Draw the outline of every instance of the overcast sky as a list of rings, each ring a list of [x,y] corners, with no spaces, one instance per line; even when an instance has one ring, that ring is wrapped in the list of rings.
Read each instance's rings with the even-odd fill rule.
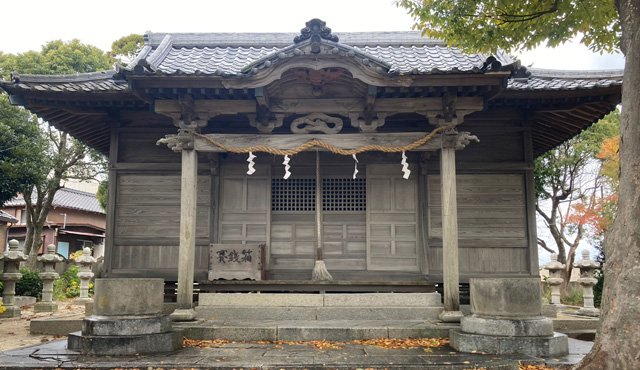
[[[13,4],[2,20],[0,51],[7,53],[17,53],[38,49],[48,41],[59,39],[66,41],[77,38],[84,42],[109,51],[112,41],[133,33],[141,34],[149,30],[156,32],[298,32],[311,18],[321,18],[339,36],[340,32],[371,31],[402,31],[411,29],[412,21],[403,9],[397,8],[391,0],[324,0],[320,1],[282,0],[238,0],[234,1],[204,0],[159,0],[148,2],[113,0],[102,2],[90,0],[23,0]],[[568,44],[552,51],[543,49],[521,55],[524,64],[540,68],[565,69],[623,69],[623,58],[619,55],[595,55],[580,45]]]
[[[168,32],[298,32],[311,18],[321,18],[338,37],[341,32],[374,31],[404,31],[411,30],[412,21],[404,9],[397,8],[391,0],[325,0],[317,1],[287,0],[238,0],[234,1],[204,0],[160,0],[145,2],[114,0],[99,2],[92,0],[22,0],[14,3],[2,18],[2,29],[0,41],[0,51],[7,53],[19,53],[31,50],[38,50],[48,41],[60,39],[66,41],[76,38],[105,50],[109,50],[113,41],[133,33],[142,34],[147,31]],[[622,69],[625,63],[621,55],[600,55],[589,52],[587,48],[576,43],[568,43],[555,49],[540,49],[519,55],[524,65],[552,69]],[[549,260],[548,253],[541,251],[540,260],[542,265]]]

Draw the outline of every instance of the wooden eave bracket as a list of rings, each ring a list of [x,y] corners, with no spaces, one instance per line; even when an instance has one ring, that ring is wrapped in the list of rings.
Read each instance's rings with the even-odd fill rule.
[[[463,123],[465,116],[474,112],[482,109],[482,107],[475,109],[457,109],[457,105],[458,97],[453,93],[447,92],[442,96],[441,110],[431,110],[424,112],[417,112],[424,115],[428,118],[428,123],[433,126],[440,127],[453,126],[453,127],[441,133],[442,137],[442,147],[453,148],[458,150],[464,149],[471,141],[479,142],[478,137],[468,132],[458,132],[455,127]]]
[[[374,111],[377,92],[377,87],[375,86],[369,85],[367,91],[364,101],[364,112],[360,113],[349,113],[349,117],[351,122],[351,126],[359,129],[360,132],[367,133],[372,133],[377,131],[377,128],[384,126],[388,113],[376,112]]]
[[[430,125],[438,127],[447,126],[456,126],[462,124],[465,116],[474,112],[482,110],[482,104],[476,107],[466,106],[462,109],[459,109],[459,99],[456,94],[448,91],[442,96],[440,109],[436,110],[419,111],[415,113],[421,114],[427,117]]]
[[[254,89],[254,94],[256,101],[256,113],[251,113],[247,114],[249,121],[251,127],[256,127],[260,133],[272,133],[274,129],[282,126],[285,115],[284,113],[280,113],[272,114],[270,107],[270,100],[264,87],[259,87]]]
[[[217,112],[198,110],[193,97],[189,94],[185,94],[178,99],[177,106],[174,105],[172,110],[164,110],[155,108],[155,112],[172,118],[174,125],[181,129],[188,129],[198,131],[207,125],[210,118],[214,117],[219,114]]]

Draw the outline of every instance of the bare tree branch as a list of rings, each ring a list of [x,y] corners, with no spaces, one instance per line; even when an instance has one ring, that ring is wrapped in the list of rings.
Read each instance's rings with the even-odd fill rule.
[[[551,253],[557,253],[557,251],[553,250],[549,247],[547,246],[546,242],[542,239],[538,238],[537,240],[537,244],[541,247],[547,251]]]

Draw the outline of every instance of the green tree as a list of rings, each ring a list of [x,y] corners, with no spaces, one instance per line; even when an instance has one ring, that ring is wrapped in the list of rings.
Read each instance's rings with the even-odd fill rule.
[[[106,56],[104,52],[98,48],[94,46],[82,44],[78,39],[74,39],[68,42],[64,42],[60,40],[51,41],[43,45],[40,52],[34,51],[29,51],[15,55],[5,54],[0,56],[0,64],[5,78],[13,71],[28,74],[43,74],[47,75],[58,74],[66,74],[85,73],[111,69],[112,60]]]
[[[32,268],[35,264],[37,255],[42,243],[41,234],[55,195],[62,186],[62,180],[75,179],[80,180],[95,179],[98,174],[104,172],[105,160],[101,154],[69,136],[67,133],[59,131],[43,122],[40,129],[41,133],[46,139],[46,145],[41,152],[47,159],[42,168],[41,174],[34,183],[20,190],[25,200],[27,230],[25,240],[25,252],[29,257],[26,265]],[[76,39],[69,42],[51,41],[44,45],[40,52],[31,51],[15,55],[0,55],[0,66],[5,76],[11,71],[30,74],[68,74],[92,72],[111,68],[111,61],[107,55],[96,47],[82,44]]]
[[[572,139],[545,153],[537,158],[535,164],[536,192],[537,198],[536,209],[550,235],[554,245],[550,245],[542,238],[538,238],[538,245],[550,253],[557,253],[559,262],[566,265],[563,275],[564,282],[561,287],[562,296],[568,295],[568,284],[577,249],[582,241],[588,237],[595,238],[601,234],[598,221],[602,205],[616,189],[609,186],[609,182],[599,170],[600,161],[597,157],[604,141],[619,136],[619,113],[615,111]]]
[[[99,185],[97,190],[96,197],[98,201],[100,206],[105,212],[107,211],[108,199],[108,180],[103,180],[105,181],[101,181]]]
[[[622,95],[622,109],[620,127],[620,172],[618,192],[618,209],[615,219],[604,240],[604,248],[607,261],[604,280],[601,327],[593,349],[577,367],[577,369],[619,370],[640,368],[640,356],[636,348],[640,338],[637,322],[640,312],[638,301],[640,294],[640,209],[640,178],[638,174],[640,167],[640,114],[640,58],[640,5],[637,0],[581,0],[527,1],[505,0],[501,1],[481,0],[398,0],[396,4],[406,8],[415,20],[415,27],[430,37],[442,38],[451,45],[459,46],[466,50],[493,52],[500,48],[508,51],[516,49],[530,49],[546,41],[548,46],[556,46],[575,36],[583,35],[580,41],[594,50],[620,50],[625,56],[624,88]]]
[[[108,52],[108,56],[114,59],[120,64],[127,65],[132,60],[136,53],[144,44],[144,40],[142,35],[136,34],[130,34],[132,35],[125,36],[117,40],[112,43],[111,50]]]
[[[43,170],[46,166],[47,159],[43,154],[46,142],[39,129],[37,119],[24,109],[10,105],[6,94],[0,94],[0,175],[0,206],[26,188],[42,179],[44,175]]]

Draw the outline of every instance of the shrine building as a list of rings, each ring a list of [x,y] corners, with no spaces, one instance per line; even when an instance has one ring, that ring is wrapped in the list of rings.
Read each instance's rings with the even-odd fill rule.
[[[179,282],[178,305],[186,310],[191,303],[191,283],[245,277],[240,269],[227,276],[219,265],[239,266],[250,261],[258,271],[247,277],[266,282],[310,282],[315,263],[322,260],[334,284],[347,292],[369,285],[443,283],[445,288],[445,310],[458,311],[458,283],[473,277],[538,276],[534,171],[534,158],[571,138],[614,109],[621,99],[622,71],[568,71],[527,68],[508,54],[467,54],[414,32],[334,32],[316,18],[298,33],[146,33],[144,46],[128,66],[109,71],[63,76],[13,74],[11,80],[0,82],[14,104],[20,105],[110,158],[104,276],[109,277],[157,277]],[[225,284],[249,284],[240,279]]]

